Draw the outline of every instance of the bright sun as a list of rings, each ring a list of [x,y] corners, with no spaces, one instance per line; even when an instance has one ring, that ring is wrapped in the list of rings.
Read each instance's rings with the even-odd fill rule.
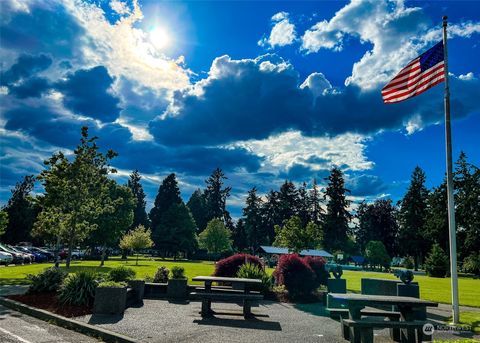
[[[169,37],[167,33],[164,29],[160,27],[156,27],[150,31],[149,38],[153,45],[157,48],[162,48],[168,45],[169,41],[170,41]]]

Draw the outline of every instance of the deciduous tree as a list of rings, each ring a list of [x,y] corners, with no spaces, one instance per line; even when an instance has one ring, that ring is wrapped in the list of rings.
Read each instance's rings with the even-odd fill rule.
[[[227,251],[231,250],[232,241],[231,240],[231,233],[225,226],[222,220],[218,218],[215,218],[208,222],[206,229],[199,235],[199,243],[201,248],[206,249],[210,253],[218,254]]]
[[[153,246],[153,242],[151,238],[151,230],[147,229],[141,225],[129,232],[125,233],[120,242],[119,246],[121,249],[132,250],[136,253],[136,265],[138,265],[138,250],[143,249],[147,249]]]

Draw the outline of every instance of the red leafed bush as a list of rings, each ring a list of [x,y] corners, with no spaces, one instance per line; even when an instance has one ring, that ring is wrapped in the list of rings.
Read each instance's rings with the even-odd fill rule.
[[[236,254],[221,260],[216,263],[215,269],[214,276],[227,277],[234,277],[237,275],[238,271],[243,264],[247,263],[247,262],[258,266],[264,268],[262,261],[257,257],[252,255],[246,254]]]
[[[284,285],[289,293],[289,296],[293,298],[307,296],[311,294],[315,289],[315,274],[311,267],[301,258],[296,254],[290,254],[281,256],[274,274],[278,285]]]
[[[303,259],[306,264],[308,264],[315,274],[315,285],[317,289],[320,285],[327,285],[327,281],[329,276],[329,274],[325,267],[326,263],[325,259],[321,257],[315,257],[307,256]]]

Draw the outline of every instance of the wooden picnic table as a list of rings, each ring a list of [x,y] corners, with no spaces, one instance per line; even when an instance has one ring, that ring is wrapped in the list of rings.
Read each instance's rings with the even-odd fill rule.
[[[366,307],[372,307],[390,305],[395,305],[400,313],[400,321],[403,323],[391,323],[391,328],[405,326],[406,330],[405,339],[408,341],[415,341],[415,333],[414,331],[415,325],[419,326],[420,322],[415,320],[416,312],[421,311],[425,311],[426,307],[437,307],[438,303],[426,300],[411,297],[353,294],[330,293],[329,296],[341,303],[345,304],[348,310],[349,318],[345,323],[351,325],[348,336],[352,342],[360,342],[360,330],[354,326],[362,324],[362,310]],[[381,325],[388,327],[388,322]],[[342,330],[345,330],[344,324],[342,322]],[[363,321],[364,325],[368,321]],[[373,329],[374,324],[371,325]]]
[[[226,302],[231,301],[243,303],[243,313],[245,318],[252,317],[251,308],[251,301],[259,300],[263,299],[263,296],[259,294],[251,294],[251,288],[262,283],[263,281],[256,279],[224,277],[208,276],[197,276],[192,278],[192,281],[197,281],[204,282],[205,286],[200,292],[195,292],[194,294],[202,299],[202,309],[201,311],[202,317],[206,317],[210,316],[214,313],[211,308],[211,301],[222,301]],[[212,285],[214,282],[221,283],[230,283],[239,286],[244,292],[224,293],[216,292],[212,289]]]

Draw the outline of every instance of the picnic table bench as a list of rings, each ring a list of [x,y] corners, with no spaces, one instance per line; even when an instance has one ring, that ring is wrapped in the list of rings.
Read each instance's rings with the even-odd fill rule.
[[[389,328],[390,330],[392,339],[396,341],[414,342],[419,341],[431,340],[431,336],[424,335],[422,328],[426,321],[421,321],[415,320],[417,311],[424,311],[427,306],[437,307],[437,303],[416,298],[410,297],[388,296],[369,295],[359,294],[347,294],[331,293],[329,295],[342,303],[348,310],[348,319],[341,318],[341,327],[343,337],[353,343],[362,342],[373,342],[373,329]],[[385,306],[383,305],[395,305],[399,311],[395,312],[375,310],[365,310],[365,307]],[[362,318],[362,316],[375,316],[388,318],[387,320],[381,321]]]
[[[214,312],[211,308],[212,301],[221,302],[229,302],[242,303],[243,307],[243,314],[245,318],[251,318],[253,315],[251,311],[251,303],[254,301],[262,300],[263,296],[257,292],[250,292],[253,286],[261,284],[261,280],[256,279],[238,278],[207,276],[199,276],[192,278],[192,281],[197,281],[204,282],[205,286],[197,288],[196,291],[191,293],[191,295],[198,297],[202,300],[202,304],[201,313],[202,317],[210,317]],[[212,282],[223,283],[227,283],[234,284],[243,289],[241,291],[230,288],[212,288]]]

